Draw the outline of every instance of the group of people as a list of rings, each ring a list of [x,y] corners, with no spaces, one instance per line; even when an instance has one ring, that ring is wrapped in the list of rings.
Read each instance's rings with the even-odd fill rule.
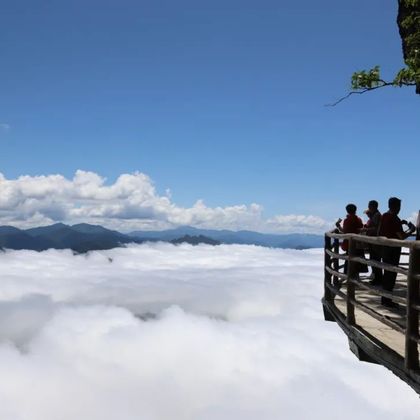
[[[374,200],[369,201],[368,208],[365,212],[369,220],[364,224],[361,218],[357,216],[357,206],[349,203],[346,207],[347,215],[343,222],[340,218],[336,223],[337,232],[346,233],[365,234],[369,236],[382,236],[393,239],[398,239],[403,240],[410,236],[415,232],[416,228],[412,223],[405,220],[401,220],[398,216],[401,209],[401,200],[396,197],[391,197],[388,201],[388,211],[383,214],[380,213],[378,201]],[[401,247],[396,247],[373,245],[369,245],[370,260],[379,261],[395,266],[399,264],[401,253]],[[372,277],[371,284],[383,288],[384,290],[392,292],[396,282],[397,273],[375,267],[372,267]],[[399,306],[389,298],[382,296],[381,301],[382,305],[392,308]],[[348,252],[348,241],[344,240],[341,246],[343,250]],[[363,254],[363,250],[359,248],[356,252]],[[409,228],[404,232],[404,224]],[[347,271],[347,264],[344,269]],[[367,271],[367,266],[363,266]]]

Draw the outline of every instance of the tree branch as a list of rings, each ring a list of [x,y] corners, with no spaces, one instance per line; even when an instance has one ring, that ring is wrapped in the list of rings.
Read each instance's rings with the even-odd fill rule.
[[[374,87],[367,88],[362,90],[352,91],[347,94],[336,101],[332,103],[324,105],[327,107],[333,107],[337,105],[351,96],[355,94],[361,94],[378,89],[383,87],[390,86],[416,86],[416,82],[401,82],[401,83],[397,85],[393,82],[386,82],[382,80],[379,81],[383,83],[382,84]]]

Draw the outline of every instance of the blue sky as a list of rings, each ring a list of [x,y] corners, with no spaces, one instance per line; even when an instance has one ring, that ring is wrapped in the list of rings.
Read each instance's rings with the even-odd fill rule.
[[[150,176],[160,194],[170,187],[173,202],[187,208],[200,198],[210,207],[257,203],[263,206],[266,217],[278,214],[312,214],[328,219],[343,215],[343,206],[351,200],[363,207],[374,197],[383,203],[391,194],[403,198],[403,212],[413,213],[420,207],[417,194],[420,98],[410,89],[388,89],[354,97],[333,108],[323,106],[347,93],[352,72],[380,64],[386,78],[390,78],[402,66],[401,45],[396,24],[397,1],[383,0],[340,2],[331,0],[271,1],[224,0],[202,1],[91,1],[52,2],[44,1],[2,2],[0,6],[0,88],[0,171],[8,180],[23,175],[60,174],[71,179],[77,169],[95,172],[114,182],[120,174],[140,171]]]

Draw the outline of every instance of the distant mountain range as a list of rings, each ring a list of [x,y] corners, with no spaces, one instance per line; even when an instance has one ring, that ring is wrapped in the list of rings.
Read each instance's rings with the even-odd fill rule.
[[[86,252],[90,250],[103,250],[123,246],[129,243],[142,243],[148,241],[164,241],[176,244],[183,243],[198,244],[202,243],[211,245],[228,244],[248,244],[268,247],[301,249],[323,247],[323,237],[319,235],[305,234],[289,234],[283,235],[265,234],[249,231],[210,230],[193,228],[188,226],[162,231],[136,231],[128,234],[124,234],[114,230],[110,230],[98,225],[92,225],[84,223],[71,226],[59,223],[53,225],[22,230],[11,226],[0,226],[0,248],[5,248],[18,250],[25,249],[40,251],[52,248],[59,249],[71,249],[76,252]]]
[[[134,238],[100,226],[85,224],[79,224],[70,226],[60,223],[44,227],[40,227],[24,230],[9,226],[0,226],[0,247],[18,250],[25,249],[40,251],[51,248],[60,249],[71,249],[77,252],[86,252],[90,250],[99,250],[115,248],[127,243],[142,242]]]
[[[240,231],[200,229],[188,226],[162,231],[135,231],[128,234],[130,236],[137,239],[148,240],[172,241],[183,236],[187,235],[196,237],[201,235],[207,237],[225,244],[243,244],[256,245],[268,247],[302,249],[323,247],[323,236],[311,234],[266,234],[244,230]]]

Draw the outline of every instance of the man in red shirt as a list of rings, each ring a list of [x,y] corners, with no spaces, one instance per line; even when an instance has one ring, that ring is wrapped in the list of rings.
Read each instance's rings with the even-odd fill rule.
[[[356,205],[352,204],[348,204],[346,207],[347,215],[343,222],[342,228],[339,220],[336,224],[337,229],[338,228],[340,233],[346,233],[344,234],[353,233],[358,234],[363,227],[363,223],[361,219],[356,214],[357,209]],[[348,240],[344,240],[341,245],[341,247],[344,251],[348,252]],[[344,273],[347,274],[348,268],[348,263],[349,262],[345,261],[344,268]],[[357,256],[364,256],[362,250],[356,250],[360,255]],[[362,269],[362,267],[359,268]]]
[[[352,204],[348,204],[346,207],[347,215],[343,222],[343,226],[341,227],[338,221],[336,224],[336,226],[341,233],[349,234],[347,233],[354,233],[358,234],[363,227],[363,222],[356,214],[357,209],[356,205]],[[344,251],[348,251],[348,241],[344,240],[341,246]]]
[[[404,232],[402,227],[403,223],[398,216],[401,208],[401,200],[396,197],[391,197],[388,202],[389,210],[385,213],[382,216],[379,232],[379,236],[384,236],[388,238],[404,240],[412,234],[413,230],[411,226],[409,232]],[[401,253],[401,248],[397,247],[383,246],[382,251],[382,261],[395,266],[399,264]],[[396,281],[397,273],[384,270],[382,282],[383,289],[389,291],[393,291]],[[381,299],[382,305],[393,308],[394,308],[399,306],[389,298],[383,297]]]

